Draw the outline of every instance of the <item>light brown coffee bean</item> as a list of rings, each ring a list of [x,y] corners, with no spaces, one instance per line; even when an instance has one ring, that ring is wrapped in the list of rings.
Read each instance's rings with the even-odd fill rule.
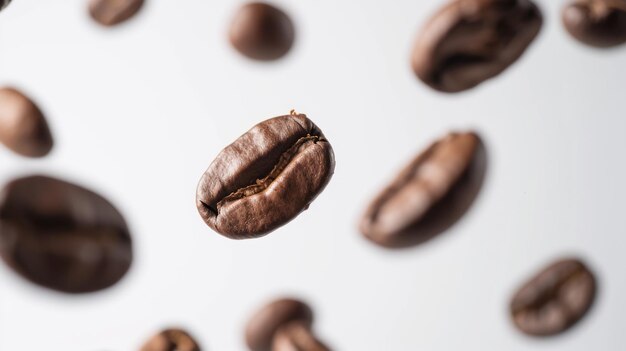
[[[201,348],[191,335],[182,329],[170,328],[162,331],[155,335],[146,342],[140,351],[201,351]]]
[[[279,329],[291,322],[297,321],[310,328],[313,318],[313,314],[310,308],[304,302],[290,298],[283,298],[271,302],[255,313],[246,326],[245,335],[246,342],[251,351],[271,351],[273,337]]]
[[[309,326],[304,323],[296,321],[287,324],[279,329],[275,334],[272,345],[272,351],[330,351],[330,349],[315,337]]]
[[[94,20],[104,26],[113,26],[126,21],[138,13],[144,4],[144,0],[91,0],[89,4],[89,13]]]

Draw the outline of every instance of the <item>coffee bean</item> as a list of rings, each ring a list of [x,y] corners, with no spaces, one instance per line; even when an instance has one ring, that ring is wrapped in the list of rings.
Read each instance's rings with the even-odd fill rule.
[[[313,319],[313,314],[310,308],[304,303],[295,299],[285,298],[271,302],[260,310],[251,318],[246,327],[245,337],[248,347],[253,351],[269,351],[272,345],[272,341],[277,331],[282,327],[293,321],[298,321],[307,327],[310,327]]]
[[[295,35],[295,31],[294,26],[290,18],[281,10],[268,4],[260,2],[253,2],[245,5],[238,10],[231,24],[229,33],[231,44],[242,54],[252,59],[267,61],[281,58],[289,51],[293,44]]]
[[[318,127],[304,115],[294,114],[272,118],[258,124],[221,151],[203,175],[198,186],[196,205],[203,219],[215,231],[230,238],[239,239],[259,237],[268,233],[291,220],[307,208],[328,183],[334,171],[334,154],[331,146]]]
[[[53,140],[48,125],[44,116],[38,107],[27,97],[19,91],[13,88],[0,88],[0,142],[13,151],[21,155],[29,157],[42,157],[48,154],[52,148],[53,144]]]
[[[596,291],[596,284],[594,276],[583,263],[575,259],[565,259],[554,263],[546,268],[522,286],[512,299],[510,308],[513,321],[518,328],[524,333],[535,336],[548,336],[560,333],[568,329],[583,317],[592,305]]]
[[[201,349],[199,345],[189,333],[180,329],[166,329],[155,335],[146,342],[140,351],[200,351]]]
[[[10,4],[12,0],[0,0],[0,10],[4,9],[6,7]]]
[[[132,258],[131,238],[126,224],[121,214],[104,198],[84,188],[59,180],[43,176],[32,176],[15,180],[7,184],[0,194],[0,255],[5,262],[21,275],[35,283],[56,290],[69,293],[83,293],[97,291],[108,287],[119,281],[129,269]]]
[[[562,17],[563,23],[568,32],[575,38],[588,45],[601,48],[612,47],[626,42],[626,0],[576,0],[565,6],[562,13]]]
[[[94,20],[104,26],[113,26],[126,21],[138,13],[144,4],[144,0],[91,0],[89,4],[89,13]]]
[[[318,340],[316,338],[311,331],[310,327],[304,323],[297,321],[285,325],[278,330],[273,338],[272,351],[330,351],[329,348]]]
[[[537,35],[542,25],[542,17],[538,8],[529,0],[454,0],[435,14],[422,30],[414,47],[412,58],[413,70],[422,81],[434,89],[444,92],[460,92],[471,88],[499,74],[518,59]]]
[[[399,174],[370,204],[363,215],[359,227],[365,237],[380,245],[391,248],[408,247],[422,243],[444,231],[457,221],[468,209],[476,197],[482,185],[486,169],[486,154],[482,143],[477,135],[471,132],[464,133],[452,133],[433,144],[407,165]]]

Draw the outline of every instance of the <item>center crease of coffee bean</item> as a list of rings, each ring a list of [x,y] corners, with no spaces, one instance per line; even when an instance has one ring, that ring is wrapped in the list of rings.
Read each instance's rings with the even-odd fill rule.
[[[584,268],[580,267],[572,274],[565,278],[558,281],[555,281],[546,288],[547,292],[546,294],[539,293],[536,300],[532,302],[526,306],[521,306],[516,312],[520,312],[534,309],[539,310],[543,309],[546,305],[550,303],[554,303],[554,299],[559,293],[562,287],[566,285],[570,282],[574,281],[585,274]],[[571,311],[566,307],[569,307],[564,304],[559,302],[559,305],[571,315]]]

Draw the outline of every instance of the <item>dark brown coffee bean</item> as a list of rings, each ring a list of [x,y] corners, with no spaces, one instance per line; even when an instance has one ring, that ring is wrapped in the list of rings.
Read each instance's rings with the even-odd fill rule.
[[[450,227],[466,212],[476,197],[482,185],[486,169],[486,152],[477,134],[469,133],[452,133],[433,144],[418,156],[400,172],[398,176],[374,199],[366,210],[360,222],[360,230],[365,237],[382,246],[394,248],[413,246],[426,241]]]
[[[59,180],[42,176],[33,176],[15,180],[6,185],[0,194],[0,255],[7,264],[24,277],[40,285],[63,292],[74,293],[82,293],[96,291],[109,287],[119,281],[129,269],[132,258],[131,238],[126,224],[121,214],[104,198],[84,188]]]
[[[203,175],[198,186],[196,203],[201,216],[210,227],[220,234],[235,239],[254,238],[268,233],[291,220],[307,208],[328,183],[334,171],[334,156],[332,148],[318,127],[304,115],[294,114],[272,118],[258,124],[221,151]]]
[[[11,0],[0,0],[0,10],[1,10],[8,6],[11,2]]]
[[[144,4],[144,0],[91,0],[89,4],[89,13],[94,20],[104,26],[113,26],[126,21],[138,13]]]
[[[330,349],[316,338],[311,331],[310,326],[298,321],[295,321],[285,325],[278,330],[273,338],[272,351],[330,351]]]
[[[53,140],[48,125],[44,116],[38,107],[27,97],[19,91],[13,88],[2,88],[0,91],[0,142],[13,151],[21,155],[29,157],[42,157],[48,154],[53,146]]]
[[[310,328],[313,318],[313,314],[310,308],[303,302],[293,299],[286,298],[274,301],[265,306],[252,317],[246,326],[245,337],[248,347],[253,351],[270,351],[272,345],[272,341],[277,331],[282,327],[293,321],[299,321],[305,326]]]
[[[582,42],[588,45],[601,48],[612,47],[626,42],[626,0],[576,0],[565,6],[562,13],[562,19],[565,27],[572,36]]]
[[[529,0],[454,0],[442,9],[426,24],[418,38],[413,51],[412,60],[413,70],[419,78],[434,89],[444,92],[458,92],[469,89],[499,74],[518,59],[537,35],[542,25],[542,17],[538,8]]]
[[[522,286],[512,299],[510,308],[514,323],[524,333],[535,336],[546,336],[558,334],[568,329],[583,317],[593,303],[596,291],[596,282],[593,275],[582,262],[575,259],[566,259],[557,262],[546,268]]]
[[[289,51],[293,44],[295,36],[295,31],[294,26],[290,18],[281,10],[268,4],[260,2],[254,2],[245,5],[238,10],[231,24],[229,36],[232,44],[240,53],[250,58],[258,60],[275,60],[282,57]]]
[[[165,329],[148,340],[140,350],[141,351],[200,351],[201,348],[191,335],[180,329]]]

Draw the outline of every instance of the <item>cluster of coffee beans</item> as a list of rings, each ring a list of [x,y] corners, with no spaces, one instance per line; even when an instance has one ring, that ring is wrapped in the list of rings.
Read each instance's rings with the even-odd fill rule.
[[[131,234],[122,214],[105,198],[81,186],[47,176],[34,175],[15,179],[6,184],[0,194],[0,256],[10,268],[35,284],[66,293],[87,293],[107,289],[123,278],[134,260]],[[230,239],[259,238],[286,224],[307,209],[331,180],[335,167],[335,155],[332,146],[319,127],[305,115],[292,110],[290,114],[261,121],[220,152],[201,177],[196,194],[196,206],[201,217],[212,230]],[[365,238],[378,245],[390,249],[406,248],[425,243],[450,228],[466,213],[480,193],[488,166],[487,148],[475,131],[455,131],[443,136],[413,158],[372,200],[363,213],[358,228]],[[524,53],[541,30],[543,19],[540,9],[530,0],[452,0],[431,17],[417,37],[411,59],[412,67],[417,77],[436,91],[452,93],[468,90],[500,74]],[[584,316],[593,304],[597,289],[595,275],[579,258],[561,258],[524,283],[511,300],[510,313],[514,324],[525,334],[537,336],[555,335],[568,329]],[[270,302],[250,319],[245,332],[246,343],[252,351],[322,351],[330,349],[312,331],[313,312],[308,305],[295,299],[285,298]],[[288,53],[296,38],[296,29],[288,14],[269,4],[256,2],[244,5],[234,15],[229,32],[231,45],[244,56],[261,61],[277,60]],[[34,101],[17,88],[0,88],[0,142],[17,154],[28,157],[43,157],[51,151],[54,139],[44,114]],[[626,0],[575,0],[565,6],[562,13],[563,26],[575,39],[595,47],[612,47],[626,42]],[[87,11],[93,19],[104,26],[115,26],[132,18],[144,6],[144,0],[90,0]],[[143,344],[142,351],[197,351],[201,348],[191,335],[183,330],[173,328],[161,331]],[[0,9],[5,8],[12,0],[0,1]]]

